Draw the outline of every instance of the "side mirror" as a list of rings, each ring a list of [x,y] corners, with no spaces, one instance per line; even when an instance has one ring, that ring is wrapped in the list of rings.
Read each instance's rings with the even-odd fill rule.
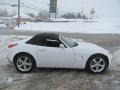
[[[62,44],[60,44],[60,48],[64,49],[66,47]]]

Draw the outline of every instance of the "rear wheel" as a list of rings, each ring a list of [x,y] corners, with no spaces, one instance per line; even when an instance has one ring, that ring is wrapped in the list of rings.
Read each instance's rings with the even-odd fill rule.
[[[25,73],[29,73],[30,72],[34,69],[35,65],[35,61],[34,61],[33,57],[27,54],[20,54],[16,56],[14,62],[14,64],[16,68],[19,72]]]
[[[108,63],[107,58],[103,55],[95,55],[91,57],[90,57],[86,65],[86,69],[90,72],[95,74],[99,74],[104,72],[106,69],[108,65]]]

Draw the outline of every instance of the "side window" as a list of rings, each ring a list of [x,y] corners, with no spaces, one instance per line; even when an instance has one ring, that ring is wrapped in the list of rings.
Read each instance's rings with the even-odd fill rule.
[[[25,43],[35,45],[42,46],[42,44],[43,40],[36,36],[37,37],[35,37]]]
[[[44,39],[43,44],[43,46],[52,47],[59,47],[61,43],[60,41],[53,39]]]

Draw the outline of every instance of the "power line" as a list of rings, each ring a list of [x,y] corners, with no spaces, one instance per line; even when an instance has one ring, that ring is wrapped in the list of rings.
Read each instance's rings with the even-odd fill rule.
[[[17,0],[4,0],[5,3],[6,2],[17,2]],[[0,0],[0,1],[4,1],[2,0]]]
[[[2,3],[6,5],[12,5],[16,4],[17,7],[17,2],[12,3],[10,2],[11,3],[7,2],[0,1],[0,3]],[[34,9],[30,7],[32,7],[34,6],[30,6],[30,3],[29,6],[24,6],[26,5],[23,6],[28,8],[29,7],[29,8]],[[37,9],[37,8],[33,8],[35,9]],[[24,3],[23,1],[22,3]],[[25,2],[25,4],[26,4],[26,3]]]
[[[1,3],[0,1],[0,5],[10,5],[11,6],[13,4]]]
[[[33,3],[32,5],[27,3],[22,2],[24,3],[24,5],[23,3],[24,7],[28,7],[29,5],[29,8],[33,9],[37,9],[38,10],[43,8],[37,8],[39,7],[44,4],[39,3],[41,2],[38,3],[34,1],[31,2],[37,3],[34,5],[37,7],[33,7]],[[49,6],[45,5],[43,6],[47,6],[47,7]],[[41,5],[37,5],[40,4],[41,4]]]
[[[1,3],[5,3],[5,4],[11,4],[11,2],[8,2],[8,1],[6,2],[6,1],[2,1],[0,0]],[[14,2],[14,5],[16,2]],[[13,3],[13,2],[12,2]]]
[[[2,2],[2,4],[0,0],[0,6],[1,5],[8,5],[16,7],[19,5],[9,4],[5,2]],[[28,9],[41,10],[41,9],[30,7],[23,5],[21,5],[21,7],[28,8]]]
[[[25,3],[26,4],[22,4],[22,6],[28,7],[36,9],[43,9],[41,8],[37,8],[40,6],[36,7],[32,7],[34,6],[32,5],[29,4],[29,5]]]
[[[29,7],[22,5],[21,6],[21,7],[25,7],[25,8],[37,10],[41,10],[41,9]]]
[[[32,1],[34,0],[31,1],[37,3],[38,2],[40,4],[48,6],[48,4],[37,0]]]

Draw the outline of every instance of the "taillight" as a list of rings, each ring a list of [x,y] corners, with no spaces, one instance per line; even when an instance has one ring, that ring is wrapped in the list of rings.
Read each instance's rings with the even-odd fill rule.
[[[19,44],[10,44],[9,43],[8,48],[12,48],[18,45]]]

